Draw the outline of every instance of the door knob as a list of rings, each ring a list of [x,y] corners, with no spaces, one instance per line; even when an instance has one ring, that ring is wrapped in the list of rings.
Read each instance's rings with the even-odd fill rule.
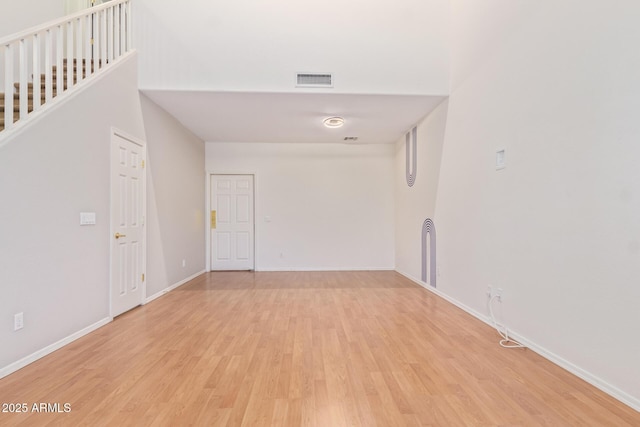
[[[117,232],[117,234],[116,232],[114,236],[117,240],[118,239],[122,237],[126,237],[126,235],[125,234],[121,234]]]

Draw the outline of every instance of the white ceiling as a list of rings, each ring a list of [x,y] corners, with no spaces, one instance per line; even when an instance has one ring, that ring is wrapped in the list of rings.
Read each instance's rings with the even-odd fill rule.
[[[206,142],[281,142],[304,143],[339,143],[347,136],[358,136],[358,143],[394,143],[436,107],[445,98],[440,96],[406,95],[366,95],[295,93],[219,92],[195,91],[143,90],[143,93],[175,117],[186,127]],[[345,125],[337,130],[323,127],[322,120],[331,116],[341,116],[345,118]]]
[[[134,43],[139,54],[139,86],[144,93],[202,139],[211,142],[244,142],[339,143],[347,136],[357,136],[359,143],[394,143],[438,105],[449,91],[449,16],[450,0],[354,1],[326,0],[320,5],[312,1],[201,0],[188,2],[188,6],[178,8],[172,0],[137,0],[134,16]],[[332,73],[332,89],[297,88],[295,77],[298,72]],[[321,124],[324,117],[342,115],[347,123],[340,129],[327,129]]]

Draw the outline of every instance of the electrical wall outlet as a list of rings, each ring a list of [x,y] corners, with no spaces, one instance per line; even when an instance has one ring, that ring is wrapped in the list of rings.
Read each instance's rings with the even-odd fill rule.
[[[496,298],[494,299],[501,303],[502,299],[503,289],[501,288],[495,288],[490,285],[487,288],[486,294],[489,299]]]
[[[186,261],[184,258],[182,261],[182,266],[183,268],[186,267]]]
[[[23,312],[21,312],[14,315],[14,331],[21,330],[24,326],[24,316]]]

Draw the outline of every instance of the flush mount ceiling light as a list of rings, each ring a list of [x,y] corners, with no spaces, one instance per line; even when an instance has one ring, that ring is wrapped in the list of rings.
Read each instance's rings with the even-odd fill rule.
[[[330,117],[323,120],[323,123],[325,127],[332,128],[338,128],[344,125],[345,122],[344,118],[335,116],[337,117]]]

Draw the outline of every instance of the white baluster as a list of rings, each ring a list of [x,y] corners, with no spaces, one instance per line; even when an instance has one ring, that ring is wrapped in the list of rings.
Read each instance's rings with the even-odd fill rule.
[[[66,50],[67,66],[67,76],[66,80],[67,84],[67,90],[71,89],[73,85],[74,74],[74,68],[82,66],[79,64],[74,64],[74,30],[73,21],[68,21],[66,27],[67,51]]]
[[[97,72],[98,68],[98,64],[100,59],[99,54],[100,54],[99,49],[100,42],[99,31],[99,24],[98,13],[92,13],[92,42],[93,62],[94,72]]]
[[[18,71],[19,75],[19,115],[20,119],[25,119],[28,113],[28,60],[26,42],[24,38],[19,40],[19,67]],[[36,84],[40,84],[39,80]],[[34,82],[35,87],[36,82]]]
[[[52,60],[53,42],[51,29],[47,29],[45,37],[45,102],[47,103],[51,102],[52,98],[52,65],[53,67]]]
[[[113,42],[114,48],[114,57],[117,59],[122,55],[121,46],[120,30],[121,26],[121,18],[120,9],[121,11],[120,5],[116,5],[113,9],[113,26],[114,44]]]
[[[75,34],[76,44],[76,61],[77,65],[76,82],[79,83],[83,80],[84,75],[83,74],[83,30],[82,25],[83,23],[81,18],[78,18],[75,23],[76,30]]]
[[[101,68],[105,66],[108,62],[107,51],[108,40],[107,39],[107,14],[105,10],[101,10],[100,17],[101,22],[100,26],[101,52]]]
[[[126,36],[127,40],[126,51],[128,51],[132,49],[132,34],[131,27],[132,29],[131,22],[131,2],[129,1],[127,2],[126,3]]]
[[[109,62],[113,62],[115,56],[114,53],[114,10],[111,6],[107,11],[107,17],[108,27],[107,25],[108,33],[108,54]]]
[[[63,60],[64,54],[64,44],[63,25],[59,25],[55,27],[56,31],[56,64],[57,68],[56,73],[56,96],[58,96],[62,93],[64,84],[63,75],[64,77],[64,64]]]
[[[33,43],[32,47],[33,51],[32,53],[33,57],[33,109],[34,111],[38,110],[41,105],[41,58],[40,33],[33,34]]]
[[[83,37],[85,41],[86,63],[86,76],[89,77],[93,72],[93,61],[94,55],[93,55],[92,32],[92,25],[93,19],[91,13],[85,17],[84,22],[85,23]]]
[[[125,19],[125,8],[123,4],[119,4],[119,13],[120,19],[119,17],[120,27],[119,31],[120,43],[120,55],[123,55],[126,51],[126,43],[125,30],[126,26]]]
[[[14,95],[13,80],[13,48],[11,44],[7,44],[4,48],[5,58],[5,96],[4,125],[6,131],[13,127]]]

